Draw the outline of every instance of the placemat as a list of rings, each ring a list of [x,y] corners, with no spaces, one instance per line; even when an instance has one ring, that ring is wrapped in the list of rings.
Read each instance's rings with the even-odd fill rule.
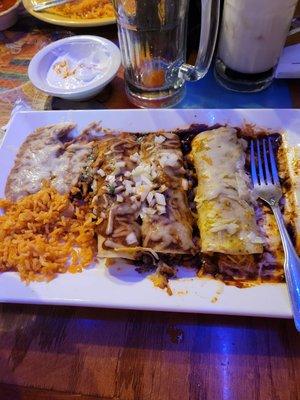
[[[6,31],[0,32],[0,128],[7,123],[10,117],[13,107],[17,101],[21,101],[28,105],[31,109],[40,110],[49,109],[51,104],[49,96],[37,89],[30,83],[27,72],[29,63],[32,58],[41,48],[58,39],[72,35],[69,31],[40,28],[36,28],[30,19],[25,18],[13,28]]]

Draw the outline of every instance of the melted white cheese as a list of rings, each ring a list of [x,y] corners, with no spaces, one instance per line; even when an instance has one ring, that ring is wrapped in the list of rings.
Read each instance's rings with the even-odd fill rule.
[[[147,207],[142,207],[141,214],[143,221],[142,227],[143,243],[145,247],[151,246],[156,251],[175,253],[189,252],[194,249],[194,244],[192,240],[192,230],[187,209],[187,201],[185,192],[182,186],[182,180],[184,175],[182,155],[180,148],[180,142],[176,135],[163,132],[160,136],[154,135],[144,139],[147,143],[144,149],[142,141],[142,161],[145,165],[144,170],[150,170],[152,182],[154,190],[150,191],[146,197]],[[169,186],[170,181],[175,186],[177,186],[176,190],[168,190],[165,183]],[[149,212],[149,210],[155,210],[155,212]]]
[[[69,191],[72,186],[76,184],[87,156],[90,152],[91,146],[80,143],[73,143],[65,148],[65,144],[58,139],[65,135],[74,128],[74,125],[69,123],[63,123],[49,127],[41,128],[38,130],[26,140],[17,156],[15,166],[11,172],[7,181],[6,192],[6,196],[15,200],[28,194],[36,192],[41,189],[42,182],[45,180],[50,180],[53,186],[61,193],[65,193]]]
[[[196,200],[198,211],[198,223],[202,240],[202,251],[212,251],[233,254],[239,254],[258,253],[262,252],[262,240],[256,224],[253,205],[254,199],[251,193],[249,176],[245,173],[245,141],[238,138],[234,128],[224,127],[204,132],[197,135],[192,144],[192,153],[198,177]]]

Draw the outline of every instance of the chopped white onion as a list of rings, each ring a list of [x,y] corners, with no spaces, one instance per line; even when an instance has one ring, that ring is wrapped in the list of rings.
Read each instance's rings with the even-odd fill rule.
[[[154,198],[154,192],[152,191],[150,191],[147,196],[147,201],[149,205],[151,204]]]
[[[165,206],[166,204],[165,196],[161,193],[156,192],[155,195],[156,203],[159,205]]]
[[[176,167],[178,164],[178,155],[175,153],[170,151],[168,152],[164,152],[161,157],[159,161],[161,166],[163,167],[165,166]]]
[[[139,215],[143,219],[145,216],[150,215],[150,216],[156,214],[156,210],[153,208],[146,207],[142,207],[142,208]]]
[[[151,189],[151,186],[147,185],[145,185],[141,186],[142,190],[139,191],[141,197],[141,201],[144,201],[148,195]]]
[[[157,205],[157,208],[156,206],[159,215],[167,213],[166,212],[166,207],[163,205]]]
[[[132,186],[133,184],[134,183],[130,180],[125,179],[123,183],[124,183],[125,186]]]
[[[147,185],[151,186],[152,184],[151,180],[147,177],[148,176],[143,175],[141,177],[142,182],[146,184]]]
[[[106,174],[103,169],[99,168],[101,169],[98,169],[97,173],[102,177],[104,177]]]
[[[97,181],[95,180],[93,180],[91,187],[93,191],[96,191],[97,189]]]
[[[154,141],[156,144],[160,144],[163,143],[166,139],[166,137],[161,135],[157,136],[156,135]]]
[[[129,180],[124,179],[123,183],[125,187],[125,195],[127,195],[131,194],[135,192],[135,188],[133,186],[133,182]]]
[[[106,181],[110,184],[111,184],[115,182],[115,175],[107,175],[106,177]]]
[[[137,239],[137,238],[134,232],[132,232],[126,236],[126,241],[128,245],[130,245],[138,242]]]
[[[149,176],[151,172],[151,166],[143,163],[142,163],[136,167],[132,172],[132,175],[136,177],[139,176],[143,175],[147,175]]]
[[[130,156],[130,160],[137,163],[138,162],[140,161],[140,157],[138,153],[134,153],[134,154]]]
[[[117,202],[121,202],[120,203],[124,201],[123,197],[121,195],[117,195],[116,198]]]

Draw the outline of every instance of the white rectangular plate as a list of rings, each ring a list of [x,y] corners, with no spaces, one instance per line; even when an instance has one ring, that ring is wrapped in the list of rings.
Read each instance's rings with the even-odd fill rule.
[[[174,294],[170,297],[164,290],[154,287],[148,276],[139,274],[132,268],[120,265],[120,271],[115,267],[107,269],[102,262],[78,274],[62,274],[49,283],[33,283],[26,285],[21,281],[16,273],[10,272],[0,274],[0,302],[51,304],[153,310],[257,316],[265,316],[291,318],[291,313],[286,286],[282,284],[265,284],[245,289],[236,288],[211,279],[194,278],[194,272],[181,271],[179,279],[172,280],[170,285]],[[188,126],[192,123],[202,123],[210,125],[227,123],[234,126],[242,126],[246,121],[276,131],[284,131],[291,147],[300,143],[300,110],[207,110],[203,109],[197,110],[172,110],[113,110],[23,112],[16,114],[13,118],[0,150],[1,169],[0,174],[0,196],[4,196],[4,189],[7,176],[13,165],[16,152],[24,140],[35,128],[64,121],[73,121],[78,123],[78,131],[93,121],[100,121],[103,127],[122,131],[139,132],[156,131],[162,129],[169,130]]]

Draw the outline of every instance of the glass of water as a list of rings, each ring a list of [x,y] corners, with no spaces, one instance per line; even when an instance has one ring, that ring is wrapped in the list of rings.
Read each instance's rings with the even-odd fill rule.
[[[185,92],[184,87],[186,81],[198,80],[205,75],[209,67],[214,49],[217,33],[219,17],[219,0],[202,0],[201,25],[201,34],[198,54],[195,67],[186,63],[186,48],[187,20],[189,0],[113,0],[118,26],[118,33],[123,65],[125,70],[125,80],[126,92],[131,102],[140,107],[169,107],[174,105],[182,99]]]

